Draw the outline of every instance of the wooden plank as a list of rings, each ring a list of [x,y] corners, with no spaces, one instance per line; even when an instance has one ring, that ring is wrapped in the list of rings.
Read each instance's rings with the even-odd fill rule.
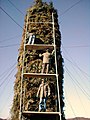
[[[43,73],[45,74],[41,73],[23,73],[24,78],[25,77],[29,77],[42,78],[53,78],[51,77],[55,78],[56,76],[56,74],[47,74]]]
[[[46,120],[47,117],[47,120],[59,120],[60,114],[61,116],[60,112],[39,112],[27,111],[23,111],[22,114],[23,116],[28,118],[32,120],[36,120],[34,119],[36,118],[40,120],[44,119],[45,120]]]
[[[54,48],[54,46],[53,45],[43,44],[35,44],[33,45],[29,44],[25,44],[25,49],[28,50],[40,50],[49,49],[53,50]]]
[[[21,113],[26,114],[46,114],[53,115],[51,114],[56,115],[60,115],[60,112],[41,112],[29,111],[24,111]]]

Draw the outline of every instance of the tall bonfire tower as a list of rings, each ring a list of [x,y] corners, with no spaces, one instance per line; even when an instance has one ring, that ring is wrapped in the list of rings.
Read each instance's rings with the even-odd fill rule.
[[[35,4],[27,10],[26,16],[25,17],[25,21],[23,31],[22,39],[19,51],[18,61],[16,78],[14,88],[14,92],[13,105],[11,111],[11,120],[60,120],[64,120],[65,118],[63,109],[64,105],[63,98],[64,100],[63,91],[63,61],[61,53],[61,35],[59,29],[58,19],[57,10],[53,8],[53,4],[51,1],[48,5],[46,2],[42,2],[42,0],[35,0]]]

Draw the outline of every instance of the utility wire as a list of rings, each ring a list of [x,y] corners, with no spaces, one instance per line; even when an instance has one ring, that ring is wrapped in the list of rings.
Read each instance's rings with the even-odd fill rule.
[[[78,69],[82,74],[84,77],[88,79],[89,77],[90,79],[90,75],[89,75],[79,67],[77,66],[71,61],[65,57],[64,58],[77,68],[78,68]]]
[[[0,80],[3,78],[1,78],[4,74],[4,78],[8,72],[15,66],[17,62],[16,61],[13,65],[6,70],[1,74],[0,75]]]
[[[78,92],[75,84],[73,80],[72,79],[72,83],[74,87],[78,97],[82,106],[84,112],[86,113],[85,107],[84,106],[82,100],[81,100],[79,92]],[[67,82],[67,86],[68,85],[68,83],[70,83],[68,80]],[[67,87],[69,88],[70,86],[71,85],[68,86]],[[71,91],[68,91],[69,94]],[[74,95],[74,92],[73,93]]]
[[[1,88],[2,86],[6,81],[11,74],[15,69],[17,67],[14,67],[8,75],[2,82],[0,85]]]
[[[84,71],[78,66],[75,64],[70,60],[65,57],[63,58],[66,59],[68,61],[80,71],[84,77],[88,79],[89,77],[90,79],[90,75]]]
[[[63,46],[66,48],[75,48],[80,47],[78,48],[83,47],[90,47],[90,45],[76,45],[74,46]]]
[[[77,2],[70,7],[60,14],[60,16],[64,15],[66,13],[71,9],[82,1],[83,0],[81,0]],[[62,21],[59,22],[59,23],[60,24]]]
[[[9,0],[7,1],[16,9],[23,15],[25,14],[20,10]]]
[[[72,62],[69,60],[67,61],[69,61],[82,72],[83,76],[85,74],[89,77],[90,77],[87,73],[80,68],[72,58],[68,53],[66,49],[64,47],[62,43],[61,43],[63,48],[67,55],[69,55],[70,59],[74,62]],[[84,74],[83,75],[83,73],[84,73]]]
[[[0,99],[4,93],[5,89],[12,79],[12,75],[11,77],[9,76],[11,78],[8,78],[6,84],[4,84],[4,86],[0,91]],[[14,67],[13,72],[15,69]],[[3,94],[2,95],[2,93],[3,93]]]
[[[72,106],[70,102],[67,97],[67,92],[65,91],[66,96],[67,100],[67,102],[68,102],[73,113],[76,119],[76,115]]]
[[[76,77],[72,77],[70,71],[69,72],[68,67],[67,69],[65,65],[65,67],[67,72],[72,81],[74,81],[75,84],[79,87],[83,94],[87,97],[88,97],[89,101],[90,99],[90,95],[82,88],[80,84],[76,79],[74,79],[76,80],[72,79]],[[87,95],[88,96],[86,96],[86,95]]]
[[[12,76],[10,77],[10,75],[9,76],[10,78],[9,79],[6,78],[7,79],[7,82],[6,85],[3,88],[2,90],[0,90],[0,99],[4,93],[5,91],[5,88],[7,87],[8,84],[10,83],[10,81],[12,80]],[[9,97],[6,99],[6,103],[3,105],[6,106],[7,103],[8,103],[8,100],[10,97],[11,92],[9,92]],[[0,114],[3,110],[5,110],[5,107],[3,107],[1,108]],[[15,70],[15,68],[13,70],[12,73]],[[11,89],[10,90],[11,90]],[[2,93],[3,93],[3,94]],[[8,96],[8,95],[7,95]],[[4,108],[4,109],[3,109]]]
[[[73,80],[72,81],[72,82],[77,94],[80,101],[80,103],[82,106],[83,111],[86,113],[86,110],[84,106],[81,98],[80,99],[80,94],[78,92],[76,88],[76,86]],[[68,81],[68,83],[69,83],[69,82]],[[66,90],[65,91],[66,93]],[[69,92],[69,91],[68,90],[68,92]],[[74,94],[74,93],[73,92],[73,94]],[[66,98],[67,98],[67,97],[66,96]]]
[[[18,36],[14,36],[7,39],[1,40],[0,43],[12,40],[13,39],[18,38],[22,35],[16,35]]]
[[[9,99],[11,99],[11,95],[13,94],[13,89],[12,92],[8,93],[10,94],[8,95],[6,100],[5,101],[5,102],[1,108],[0,113],[3,113],[4,110],[5,112],[5,108],[8,103],[9,103]],[[10,103],[8,106],[10,106],[12,104]]]
[[[24,28],[16,22],[4,9],[0,6],[0,8],[10,19],[22,29]]]
[[[5,89],[12,79],[12,76],[8,80],[5,86],[3,87],[3,89],[0,91],[0,98],[2,98],[4,96]],[[6,99],[6,103],[5,102],[3,106],[6,106],[6,104],[8,103],[8,100],[9,99],[11,94],[12,94],[11,92],[8,92],[8,95],[7,96],[8,98]],[[1,108],[0,114],[3,110],[5,110],[5,107],[3,107]],[[12,86],[13,89],[13,86]],[[10,88],[10,87],[9,87]],[[8,88],[7,88],[8,89]],[[10,90],[11,90],[11,89]],[[2,93],[3,93],[3,94]],[[8,96],[9,96],[9,97]],[[4,108],[4,109],[3,108]]]
[[[72,82],[77,94],[81,104],[82,104],[82,107],[85,113],[86,113],[86,111],[81,99],[79,94],[74,83],[74,81],[72,81]]]
[[[71,9],[82,1],[83,0],[80,0],[67,9],[62,13],[61,14],[60,16],[64,15],[66,13]]]
[[[72,67],[73,69],[76,72],[76,75],[78,75],[80,80],[81,80],[81,83],[83,83],[84,84],[84,87],[86,85],[86,89],[89,90],[89,87],[87,86],[87,84],[86,84],[86,80],[88,80],[90,78],[90,76],[87,76],[85,74],[84,75],[82,71],[80,71],[81,72],[81,76],[80,76],[80,73],[78,73],[78,71],[76,70],[78,69],[77,66],[76,66],[75,65],[73,66],[73,63],[71,61],[64,57],[64,59],[68,60],[72,64]],[[84,77],[83,79],[80,78]],[[82,80],[84,81],[82,82]],[[87,79],[85,80],[85,79]],[[77,68],[77,69],[76,68]]]
[[[10,44],[12,45],[0,46],[0,48],[4,48],[16,46],[21,45],[19,44]]]
[[[16,69],[16,67],[14,67],[17,64],[15,63],[8,69],[8,72],[10,68],[13,68],[9,75],[5,78],[4,83],[7,80],[6,84],[5,83],[3,89],[2,90],[0,90],[0,99],[4,93],[5,91],[5,89],[12,79],[12,76],[11,75],[14,71]],[[10,96],[13,94],[10,91],[7,96],[8,98],[6,99],[6,102],[4,103],[3,107],[1,108],[0,113],[2,113],[3,110],[5,110],[5,107],[6,107],[7,103],[8,103]],[[14,67],[14,68],[13,67]],[[3,94],[2,93],[3,93]]]

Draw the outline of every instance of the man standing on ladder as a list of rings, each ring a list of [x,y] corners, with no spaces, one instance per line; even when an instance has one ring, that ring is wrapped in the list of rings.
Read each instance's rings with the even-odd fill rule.
[[[47,98],[50,94],[50,88],[47,82],[47,85],[45,82],[44,84],[44,79],[42,79],[42,81],[38,89],[37,96],[38,98],[40,96],[39,108],[39,112],[44,111],[45,113],[46,109],[46,102]]]
[[[45,73],[45,69],[46,69],[46,73],[48,73],[49,69],[50,60],[50,56],[53,55],[54,51],[54,49],[51,54],[49,51],[49,49],[47,49],[45,53],[39,55],[39,56],[43,56],[43,60],[42,69],[42,73]]]

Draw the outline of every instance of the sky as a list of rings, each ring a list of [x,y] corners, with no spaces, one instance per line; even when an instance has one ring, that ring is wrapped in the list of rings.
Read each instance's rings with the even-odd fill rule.
[[[57,8],[59,25],[61,33],[61,37],[62,44],[61,48],[62,54],[64,61],[64,94],[65,100],[64,98],[65,105],[64,109],[66,118],[79,117],[83,117],[90,118],[90,52],[90,40],[89,42],[90,36],[89,38],[90,32],[90,0],[52,0],[55,9]],[[20,45],[24,23],[25,14],[27,9],[34,4],[33,1],[35,0],[0,0],[0,118],[7,118],[11,115],[10,114],[9,112],[12,105],[14,90],[13,85],[14,87],[15,75],[17,71],[16,64],[17,66],[17,60],[19,52],[18,50]],[[43,2],[48,2],[48,4],[51,0],[43,0]]]

